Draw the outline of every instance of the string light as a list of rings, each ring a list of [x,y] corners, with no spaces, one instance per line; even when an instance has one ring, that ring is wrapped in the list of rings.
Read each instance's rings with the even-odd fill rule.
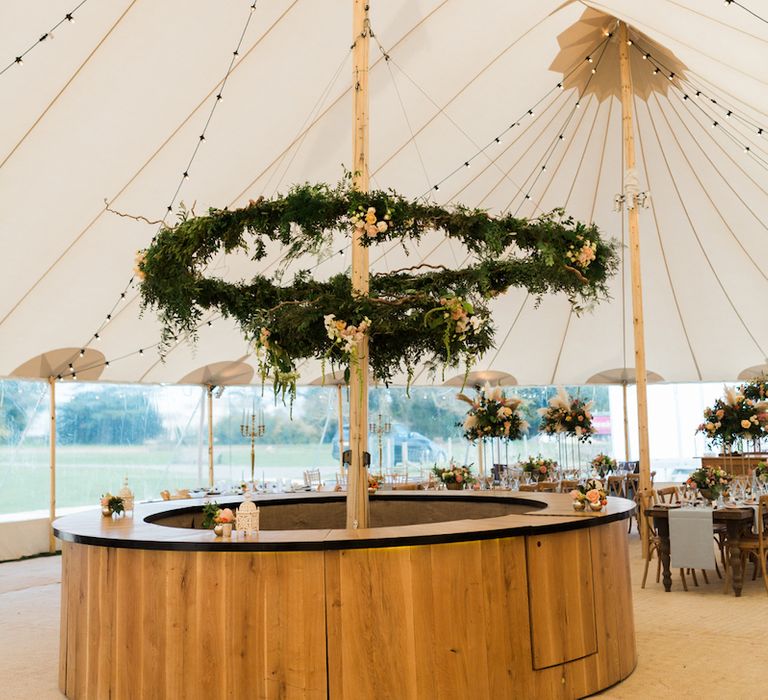
[[[200,146],[206,139],[205,135],[210,125],[218,104],[222,101],[225,88],[244,40],[248,28],[252,19],[257,2],[253,2],[250,6],[250,11],[239,36],[237,45],[223,78],[200,135],[169,204],[166,206],[165,213],[160,224],[160,228],[164,227],[166,218],[171,213],[183,185],[189,178],[189,172],[198,152]],[[81,358],[92,341],[99,340],[101,332],[111,319],[121,301],[126,299],[127,293],[134,285],[135,278],[132,276],[103,322],[81,350],[80,354]],[[87,1],[83,0],[73,11],[66,16],[64,20],[73,21],[72,14]],[[157,236],[157,232],[151,239],[154,244]],[[139,354],[143,354],[143,350],[139,350]]]
[[[47,31],[39,35],[37,39],[25,50],[18,55],[3,68],[0,72],[1,75],[14,66],[22,66],[24,63],[23,58],[37,46],[49,39],[53,39],[53,32],[64,23],[74,23],[74,15],[88,0],[83,0],[78,4],[60,20]]]
[[[421,195],[421,199],[426,198],[428,194],[434,191],[439,191],[439,186],[445,182],[458,172],[465,168],[469,168],[472,161],[486,152],[489,146],[500,143],[503,135],[515,127],[520,126],[520,118],[510,124],[503,133],[496,136],[483,147],[479,148],[471,157],[462,161],[460,165],[450,172],[441,180]],[[593,62],[594,52],[602,49],[598,63],[604,52],[612,33],[608,33],[607,37],[595,47],[591,53],[586,56],[584,60],[579,59],[570,71],[563,76],[566,80],[588,62]],[[535,116],[535,109],[556,90],[563,91],[565,80],[561,80],[531,107],[523,112],[523,117]],[[581,104],[577,101],[577,108]]]
[[[768,19],[761,16],[747,7],[743,4],[734,0],[724,0],[725,7],[729,7],[731,5],[735,5],[739,7],[757,19],[763,22],[768,24]]]
[[[69,363],[69,372],[62,374],[57,374],[57,380],[61,380],[68,377],[73,380],[77,379],[76,371],[82,372],[95,369],[99,367],[108,367],[113,363],[137,355],[142,356],[146,350],[153,349],[162,350],[163,344],[161,342],[151,344],[135,351],[121,356],[84,366],[81,366],[78,370],[74,367],[73,363]],[[194,330],[198,330],[207,324],[208,326],[212,325],[212,320],[208,320],[200,323]],[[176,343],[180,342],[178,336],[174,335],[172,338]],[[220,317],[213,317],[215,319]]]
[[[695,103],[697,108],[709,119],[711,128],[716,129],[724,134],[743,150],[742,151],[768,169],[768,161],[756,154],[745,141],[746,136],[737,130],[732,133],[720,123],[716,115],[709,114],[700,103]],[[704,94],[703,90],[695,89],[695,96],[703,98],[717,109],[722,110],[724,119],[729,120],[733,117],[737,121],[751,129],[755,130],[758,136],[763,136],[764,128],[755,124],[748,119],[738,114],[732,109],[720,104],[716,97]],[[663,66],[660,62],[653,60],[655,68],[652,73],[657,74]],[[686,103],[689,99],[689,95],[681,90],[678,85],[681,95],[681,100]],[[667,77],[671,82],[675,76],[671,71]],[[683,82],[691,83],[686,78]]]

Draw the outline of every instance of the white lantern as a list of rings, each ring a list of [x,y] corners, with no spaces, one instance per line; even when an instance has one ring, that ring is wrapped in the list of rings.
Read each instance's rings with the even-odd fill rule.
[[[246,492],[245,500],[236,511],[236,515],[235,530],[246,536],[252,533],[258,535],[259,527],[259,510],[250,499],[250,494]]]

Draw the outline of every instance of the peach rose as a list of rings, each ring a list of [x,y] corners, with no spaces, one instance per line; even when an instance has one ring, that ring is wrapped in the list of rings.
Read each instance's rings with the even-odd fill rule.
[[[600,499],[600,494],[596,489],[592,489],[586,493],[586,498],[592,503],[597,503]]]
[[[575,499],[580,497],[580,493],[579,491],[574,489],[570,492],[570,496]]]

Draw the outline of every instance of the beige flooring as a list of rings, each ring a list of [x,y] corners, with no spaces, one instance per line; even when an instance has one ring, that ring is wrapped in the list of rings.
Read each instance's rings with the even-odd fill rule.
[[[742,598],[723,595],[720,580],[683,592],[679,578],[674,576],[672,593],[664,593],[661,584],[655,584],[655,569],[650,570],[648,588],[640,590],[642,566],[637,536],[631,536],[631,546],[635,613],[639,661],[636,670],[626,681],[600,694],[601,698],[643,698],[647,699],[686,698],[733,700],[768,699],[768,596],[760,579],[747,581]],[[57,685],[60,557],[52,557],[0,564],[0,700],[62,700]]]

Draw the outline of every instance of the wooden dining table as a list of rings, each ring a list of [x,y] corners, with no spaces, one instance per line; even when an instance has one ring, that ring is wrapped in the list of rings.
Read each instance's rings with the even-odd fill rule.
[[[743,585],[743,572],[741,562],[741,551],[740,544],[743,534],[748,531],[754,520],[754,510],[748,506],[739,508],[731,507],[723,507],[713,510],[713,524],[725,524],[727,531],[727,540],[728,558],[731,575],[732,587],[736,598],[741,596]],[[659,553],[662,566],[662,579],[665,591],[670,593],[672,580],[670,564],[669,512],[671,508],[662,504],[658,504],[645,511],[647,516],[652,517],[655,528],[660,540]]]

